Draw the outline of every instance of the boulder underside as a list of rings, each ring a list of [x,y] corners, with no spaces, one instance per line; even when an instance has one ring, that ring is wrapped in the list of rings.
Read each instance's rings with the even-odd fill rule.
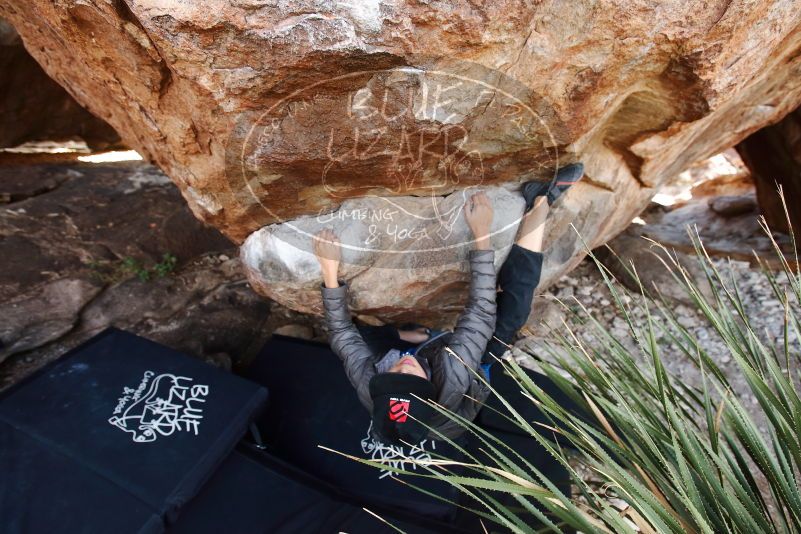
[[[796,235],[801,235],[801,206],[798,200],[801,196],[801,107],[785,116],[782,120],[753,134],[737,145],[737,150],[753,176],[756,185],[758,201],[767,223],[771,229],[787,233],[792,229]],[[784,197],[779,194],[779,186]]]
[[[112,127],[83,108],[60,86],[51,79],[25,49],[21,40],[12,26],[0,18],[0,111],[0,148],[13,147],[31,141],[59,141],[81,139],[91,148],[101,149],[119,143],[119,137]]]
[[[693,162],[728,148],[763,126],[775,122],[801,103],[801,0],[623,1],[565,2],[365,2],[349,3],[229,1],[187,2],[155,1],[61,2],[0,0],[0,15],[13,23],[32,55],[76,100],[115,127],[125,142],[156,163],[177,183],[194,214],[240,244],[249,279],[259,291],[300,311],[319,312],[318,275],[310,251],[310,235],[322,226],[332,226],[343,236],[354,311],[384,320],[416,317],[446,323],[464,301],[466,251],[471,247],[459,207],[473,190],[490,190],[498,214],[492,243],[503,252],[513,240],[523,203],[515,192],[523,180],[549,180],[556,167],[581,159],[587,174],[550,216],[546,233],[546,262],[543,286],[578,264],[587,249],[614,237],[646,206],[654,192]]]

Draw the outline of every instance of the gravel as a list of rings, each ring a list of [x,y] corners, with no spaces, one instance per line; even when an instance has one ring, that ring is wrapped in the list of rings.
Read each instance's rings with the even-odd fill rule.
[[[576,310],[580,302],[592,316],[635,353],[637,348],[630,334],[628,325],[612,304],[613,299],[594,263],[586,259],[578,268],[560,279],[558,283],[538,298],[548,300],[558,299]],[[745,262],[714,259],[714,263],[725,276],[732,276],[741,291],[743,303],[752,325],[764,341],[778,348],[784,345],[784,313],[782,304],[775,296],[769,282],[762,273]],[[736,395],[742,400],[745,407],[754,406],[753,416],[761,428],[765,425],[756,401],[730,351],[700,312],[692,307],[680,304],[673,307],[680,324],[689,330],[701,346],[720,367],[730,382]],[[660,333],[657,338],[663,362],[672,376],[688,384],[698,386],[702,384],[700,370],[668,338]],[[536,369],[538,365],[528,352],[545,358],[544,337],[541,331],[539,336],[524,337],[517,343],[512,353],[516,360],[523,365]],[[633,319],[636,324],[644,325],[646,321],[643,304],[654,308],[653,300],[639,295],[623,298],[628,304],[633,298]],[[590,321],[581,322],[570,319],[571,328],[580,339],[590,345],[594,344],[594,327]],[[792,352],[799,353],[799,340],[793,330],[789,336]],[[786,274],[780,273],[776,276],[780,284],[787,282]],[[795,313],[801,315],[801,311],[795,302]],[[663,318],[652,316],[655,321],[662,322]],[[536,316],[530,321],[536,323]]]

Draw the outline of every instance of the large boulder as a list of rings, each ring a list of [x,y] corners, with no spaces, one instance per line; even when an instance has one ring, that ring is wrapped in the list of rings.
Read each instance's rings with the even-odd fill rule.
[[[295,325],[295,335],[316,325],[255,293],[247,283],[233,243],[192,216],[173,183],[154,166],[141,162],[92,163],[74,162],[40,164],[29,162],[40,158],[28,157],[28,163],[0,164],[0,199],[11,198],[9,204],[0,204],[0,316],[0,390],[109,326],[116,326],[218,364],[246,364],[276,327],[287,323]],[[37,184],[49,184],[46,190],[34,188]]]
[[[668,0],[656,3],[647,0],[442,2],[380,1],[340,3],[259,0],[188,2],[157,0],[99,1],[0,0],[0,16],[10,19],[42,67],[84,105],[115,127],[124,140],[158,165],[177,183],[194,213],[241,244],[250,279],[259,290],[302,311],[319,310],[314,262],[308,255],[310,234],[322,225],[334,225],[343,235],[350,263],[344,274],[353,287],[356,312],[389,319],[410,316],[417,310],[444,323],[464,298],[466,238],[458,206],[472,189],[489,187],[503,217],[493,244],[503,250],[512,240],[521,205],[511,197],[521,180],[549,178],[555,166],[580,159],[586,164],[587,176],[552,215],[546,237],[545,285],[580,262],[586,247],[596,247],[626,227],[658,189],[691,163],[728,147],[795,108],[801,100],[801,0]]]
[[[119,142],[119,136],[112,127],[83,108],[58,84],[49,77],[25,49],[19,35],[7,21],[0,19],[0,88],[0,148],[13,147],[29,141],[57,141],[81,139],[93,148],[104,148]]]
[[[773,125],[768,126],[750,136],[737,145],[737,150],[750,170],[754,179],[760,206],[770,228],[777,231],[788,232],[791,226],[796,235],[801,235],[801,206],[798,200],[801,196],[801,108],[798,108]],[[785,202],[777,191],[781,187]]]

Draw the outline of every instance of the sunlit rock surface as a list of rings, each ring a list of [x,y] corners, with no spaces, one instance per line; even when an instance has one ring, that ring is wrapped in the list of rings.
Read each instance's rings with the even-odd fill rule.
[[[425,214],[473,189],[501,185],[510,191],[527,179],[549,179],[555,166],[581,159],[588,175],[553,214],[546,235],[547,257],[544,285],[580,262],[585,246],[571,227],[572,223],[588,246],[599,245],[623,229],[647,204],[654,191],[696,160],[711,156],[796,108],[801,98],[801,0],[768,0],[540,2],[354,2],[350,3],[230,1],[186,2],[155,0],[97,3],[0,0],[0,15],[11,21],[43,68],[85,106],[113,126],[128,144],[159,165],[178,185],[194,213],[241,244],[252,235],[243,252],[252,282],[263,292],[298,309],[314,309],[319,303],[306,244],[289,263],[282,247],[255,250],[265,235],[280,235],[294,221],[338,212],[353,198],[370,210],[382,209],[392,197],[399,202],[426,202]],[[349,268],[356,312],[387,318],[406,316],[422,306],[431,317],[458,306],[464,296],[464,265],[465,242],[453,241],[457,255],[412,271],[414,254],[400,255],[409,265],[384,271],[385,263],[407,244],[374,249]],[[352,221],[348,236],[360,239],[369,232],[365,221]],[[418,236],[423,228],[413,216],[400,221]],[[497,238],[498,247],[511,242],[511,232]],[[437,227],[451,222],[435,214]]]

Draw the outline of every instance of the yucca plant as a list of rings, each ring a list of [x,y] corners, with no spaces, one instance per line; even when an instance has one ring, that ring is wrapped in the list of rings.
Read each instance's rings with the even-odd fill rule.
[[[576,492],[568,500],[546,477],[509,447],[470,421],[459,421],[481,444],[488,457],[480,461],[451,441],[468,459],[459,463],[443,458],[421,463],[426,472],[401,470],[365,460],[360,461],[412,477],[427,476],[443,479],[474,499],[476,510],[488,526],[499,524],[514,532],[549,531],[695,533],[744,532],[801,532],[801,494],[798,479],[801,462],[801,402],[798,369],[801,333],[801,276],[797,257],[790,263],[774,241],[782,276],[763,266],[762,274],[783,306],[784,339],[777,345],[754,326],[735,280],[712,260],[696,236],[696,254],[712,292],[702,291],[675,256],[662,249],[662,260],[730,353],[735,368],[757,402],[747,407],[734,391],[726,373],[678,318],[671,304],[660,298],[634,298],[591,253],[621,316],[627,322],[629,340],[618,339],[576,301],[567,307],[592,326],[594,342],[588,343],[574,333],[568,320],[546,342],[546,354],[533,355],[544,372],[583,408],[583,415],[568,410],[538,387],[514,360],[503,360],[503,370],[513,377],[522,393],[551,419],[548,428],[529,422],[502,399],[520,432],[530,435],[570,472]],[[664,337],[696,365],[701,387],[692,386],[672,375],[663,365]],[[571,453],[544,437],[555,432],[575,449]],[[497,495],[513,496],[517,506],[503,505]]]

